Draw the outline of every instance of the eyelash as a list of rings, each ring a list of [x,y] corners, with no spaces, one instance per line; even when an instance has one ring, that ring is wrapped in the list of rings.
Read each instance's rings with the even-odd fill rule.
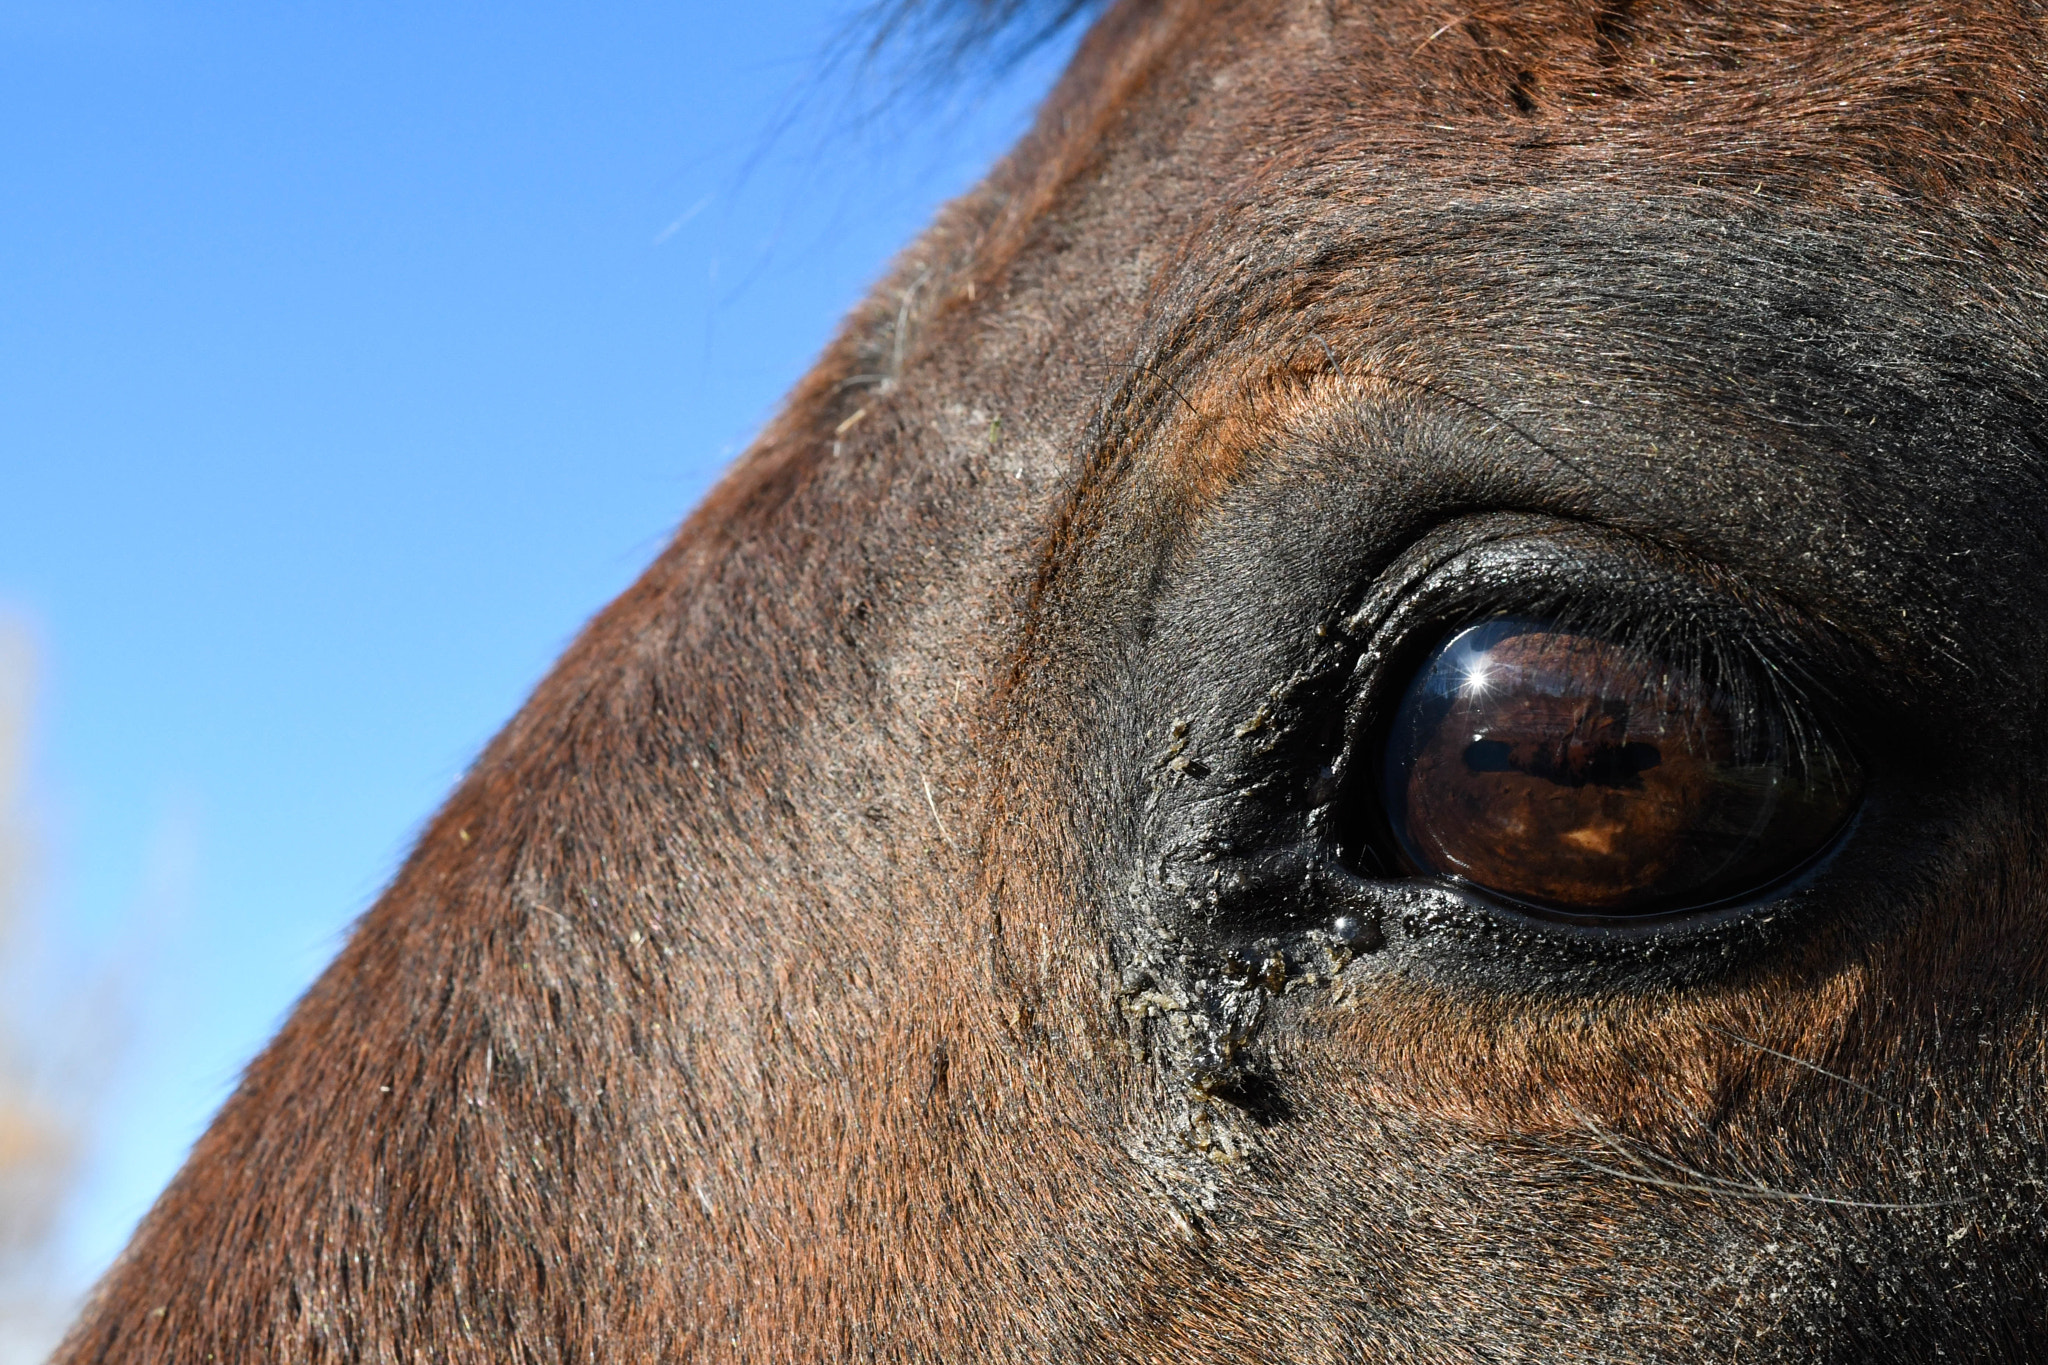
[[[1729,621],[1712,630],[1698,617],[1688,616],[1676,624],[1658,617],[1657,603],[1590,602],[1581,596],[1532,594],[1498,601],[1485,610],[1425,618],[1408,629],[1390,653],[1395,665],[1375,671],[1372,688],[1355,703],[1346,743],[1367,755],[1376,752],[1384,727],[1399,702],[1402,686],[1430,649],[1459,630],[1505,616],[1547,619],[1556,631],[1600,638],[1621,649],[1672,662],[1671,674],[1695,685],[1718,688],[1739,703],[1737,743],[1750,754],[1782,736],[1801,759],[1825,764],[1839,757],[1840,740],[1833,729],[1800,720],[1833,715],[1839,709],[1832,694],[1787,641],[1762,638],[1750,623]],[[1789,722],[1782,734],[1773,727]]]

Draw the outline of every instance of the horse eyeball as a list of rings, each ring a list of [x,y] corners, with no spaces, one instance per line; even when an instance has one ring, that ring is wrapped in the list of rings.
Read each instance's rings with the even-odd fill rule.
[[[1838,834],[1858,801],[1862,780],[1851,759],[1818,736],[1811,721],[1750,687],[1713,679],[1708,671],[1646,649],[1532,619],[1506,617],[1462,629],[1436,648],[1412,680],[1394,716],[1384,755],[1383,798],[1393,839],[1415,871],[1452,878],[1540,910],[1603,918],[1661,914],[1725,904],[1758,892],[1803,866]]]

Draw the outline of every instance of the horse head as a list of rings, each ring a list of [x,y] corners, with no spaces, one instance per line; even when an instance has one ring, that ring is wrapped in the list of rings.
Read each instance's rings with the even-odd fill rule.
[[[1026,140],[907,250],[765,432],[636,585],[596,619],[462,783],[392,885],[246,1078],[91,1303],[58,1360],[396,1359],[1585,1361],[2033,1359],[2046,1351],[2044,826],[2048,577],[2040,401],[2048,290],[2048,30],[2029,6],[1580,0],[1447,7],[1399,0],[1125,0],[1100,17]]]

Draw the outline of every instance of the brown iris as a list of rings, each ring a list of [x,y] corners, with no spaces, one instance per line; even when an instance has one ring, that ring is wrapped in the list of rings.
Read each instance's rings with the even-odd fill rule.
[[[1457,632],[1431,655],[1410,685],[1393,721],[1385,757],[1384,794],[1392,832],[1404,856],[1421,872],[1449,876],[1533,906],[1600,917],[1654,914],[1724,903],[1760,890],[1801,866],[1839,831],[1855,804],[1860,783],[1850,761],[1742,688],[1732,688],[1652,651],[1528,618],[1500,618]]]

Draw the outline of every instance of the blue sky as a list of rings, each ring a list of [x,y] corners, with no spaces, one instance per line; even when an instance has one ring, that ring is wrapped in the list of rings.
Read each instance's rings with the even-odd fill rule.
[[[822,346],[836,320],[945,197],[963,190],[1017,133],[1057,67],[1057,49],[971,96],[898,102],[850,126],[845,113],[876,103],[853,64],[826,61],[849,8],[806,0],[618,6],[311,0],[171,6],[144,0],[0,0],[0,610],[28,619],[45,659],[35,779],[54,982],[116,981],[117,1007],[89,997],[121,1041],[65,1236],[66,1274],[82,1282],[111,1257],[251,1056],[373,898],[427,814],[584,619],[629,582]],[[45,1009],[35,1025],[54,1032],[76,1016]]]

